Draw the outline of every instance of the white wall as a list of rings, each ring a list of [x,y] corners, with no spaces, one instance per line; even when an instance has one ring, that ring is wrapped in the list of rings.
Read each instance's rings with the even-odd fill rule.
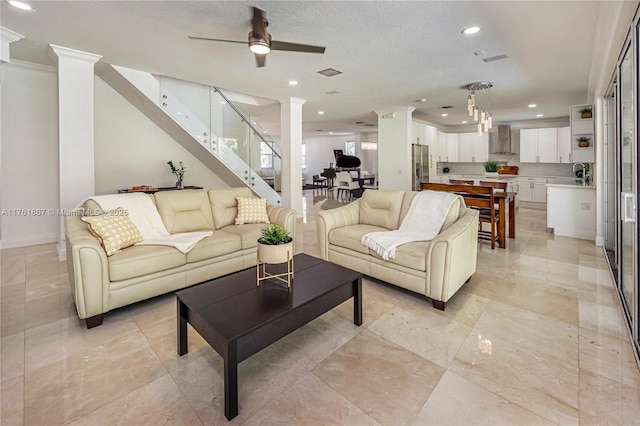
[[[37,213],[19,216],[5,215],[1,216],[2,236],[1,247],[6,248],[58,241],[58,217],[48,210],[59,208],[58,148],[57,87],[57,76],[54,68],[13,61],[2,66],[2,110],[0,179],[2,183],[1,204],[6,213],[12,209],[44,209],[45,214],[39,217]]]
[[[334,149],[340,149],[345,150],[345,144],[347,140],[353,140],[353,135],[346,136],[325,136],[306,138],[302,139],[306,150],[306,168],[302,171],[310,184],[313,174],[321,174],[324,168],[328,168],[332,162],[335,167],[335,158],[333,152]]]
[[[2,234],[1,249],[58,241],[58,220],[57,211],[52,215],[47,211],[59,209],[57,89],[57,77],[55,68],[13,61],[2,65],[2,83],[0,139],[0,204],[6,213],[14,209],[44,209],[44,216],[0,216]],[[185,184],[202,186],[206,188],[227,187],[218,177],[100,79],[95,77],[95,176],[96,194],[114,193],[119,189],[141,184],[173,186],[176,180],[166,164],[167,160],[182,161],[186,164]]]
[[[303,173],[307,179],[307,182],[311,183],[313,174],[321,174],[324,168],[328,168],[332,162],[335,165],[334,149],[340,149],[345,150],[345,145],[347,141],[356,141],[356,155],[361,161],[361,170],[365,170],[372,174],[377,174],[378,168],[378,152],[374,150],[368,151],[361,150],[360,141],[368,141],[377,142],[377,133],[371,133],[367,134],[363,134],[332,136],[306,137],[303,142],[306,144],[306,168]]]
[[[222,180],[164,132],[102,80],[95,77],[95,94],[96,98],[95,113],[95,146],[96,194],[114,193],[119,189],[143,184],[155,186],[174,186],[176,181],[166,162],[171,160],[175,163],[182,161],[186,167],[184,179],[185,185],[194,185],[210,188],[229,187]]]

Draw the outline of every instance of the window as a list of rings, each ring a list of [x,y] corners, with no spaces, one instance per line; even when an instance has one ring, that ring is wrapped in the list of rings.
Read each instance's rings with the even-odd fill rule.
[[[355,141],[347,141],[346,144],[345,154],[348,155],[354,155],[356,154],[355,149],[356,149],[356,145]]]
[[[302,169],[306,169],[306,145],[303,143],[301,146],[301,157]]]
[[[273,152],[271,147],[265,142],[261,140],[260,147],[260,168],[265,169],[273,168]]]

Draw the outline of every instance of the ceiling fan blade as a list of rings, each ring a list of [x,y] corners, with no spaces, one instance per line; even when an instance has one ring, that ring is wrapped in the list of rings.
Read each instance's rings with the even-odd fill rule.
[[[264,11],[256,7],[253,7],[252,29],[254,36],[261,38],[266,39],[268,38],[267,29],[266,31],[267,24],[265,15]]]
[[[256,63],[257,67],[263,67],[265,66],[266,58],[266,54],[254,54],[254,55],[256,59]]]
[[[271,40],[271,50],[291,51],[311,53],[316,53],[323,54],[326,48],[323,46],[318,46],[286,42]]]
[[[227,42],[245,44],[249,44],[245,41],[229,40],[224,39],[220,39],[208,38],[200,37],[188,36],[189,39],[200,40],[212,41]]]

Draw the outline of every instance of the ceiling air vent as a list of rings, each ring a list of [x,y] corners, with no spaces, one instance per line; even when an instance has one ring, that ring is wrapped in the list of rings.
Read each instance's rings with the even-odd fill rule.
[[[491,56],[493,57],[483,58],[482,60],[488,63],[489,62],[497,61],[501,60],[506,59],[509,57],[507,54],[500,54],[502,55]]]
[[[331,95],[338,94],[339,92],[334,90],[332,91],[326,92],[326,94]]]
[[[317,72],[318,73],[328,77],[331,77],[342,73],[342,72],[332,68],[328,68]]]

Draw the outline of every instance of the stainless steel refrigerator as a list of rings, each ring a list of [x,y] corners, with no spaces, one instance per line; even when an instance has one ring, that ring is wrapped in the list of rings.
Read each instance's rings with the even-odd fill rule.
[[[412,158],[413,172],[412,185],[414,190],[420,190],[420,182],[429,182],[429,147],[425,145],[412,144]]]

